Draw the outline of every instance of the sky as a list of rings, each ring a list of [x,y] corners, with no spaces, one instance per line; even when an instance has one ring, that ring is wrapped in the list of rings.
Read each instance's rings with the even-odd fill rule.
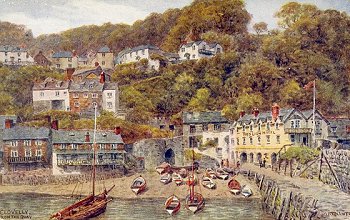
[[[190,4],[193,0],[0,0],[0,21],[8,21],[13,23],[26,25],[33,33],[36,36],[43,34],[57,33],[71,28],[93,24],[100,25],[107,22],[131,24],[137,20],[143,19],[153,12],[161,13],[170,8],[181,8]],[[291,0],[245,0],[246,4],[246,8],[252,16],[252,20],[250,26],[256,22],[265,21],[270,29],[277,27],[277,19],[272,15],[284,4]],[[315,4],[321,9],[336,9],[342,11],[346,11],[350,16],[350,0],[293,0],[298,2]]]

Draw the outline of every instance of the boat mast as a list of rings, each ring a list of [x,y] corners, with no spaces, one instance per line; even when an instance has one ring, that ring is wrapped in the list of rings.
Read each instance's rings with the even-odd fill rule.
[[[96,120],[97,111],[97,107],[95,105],[95,110],[94,123],[94,127],[93,144],[93,159],[92,176],[92,181],[93,179],[92,188],[92,194],[94,197],[95,193],[95,184],[96,168],[95,169],[96,161],[96,129],[97,125]]]

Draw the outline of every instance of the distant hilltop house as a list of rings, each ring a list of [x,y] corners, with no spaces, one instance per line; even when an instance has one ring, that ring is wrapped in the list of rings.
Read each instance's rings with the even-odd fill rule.
[[[47,67],[51,66],[51,61],[44,55],[42,51],[41,52],[40,50],[38,54],[34,56],[34,63],[37,65]]]
[[[52,65],[54,67],[58,69],[66,70],[68,68],[77,68],[78,66],[78,57],[76,54],[69,51],[61,51],[59,52],[53,53],[51,57]]]
[[[0,46],[0,62],[6,65],[13,66],[22,66],[29,65],[33,64],[34,61],[32,57],[30,56],[25,48],[12,46],[6,45],[2,46]]]
[[[113,53],[108,46],[103,46],[105,47],[101,47],[97,52],[94,61],[93,59],[93,63],[97,63],[96,62],[100,64],[102,68],[107,69],[113,69],[114,67],[114,55]]]
[[[162,57],[166,58],[170,61],[176,61],[177,59],[177,55],[172,53],[167,53],[161,50],[157,47],[152,45],[142,45],[130,49],[130,48],[124,50],[119,53],[115,61],[117,65],[120,64],[130,63],[133,62],[137,62],[143,59],[147,59],[148,61],[148,65],[149,69],[159,70],[161,63],[160,58]]]
[[[182,60],[197,60],[201,58],[209,58],[214,56],[219,53],[223,53],[223,49],[221,45],[217,43],[212,43],[210,44],[204,41],[191,41],[181,45],[181,46],[178,53],[179,55],[179,59]]]
[[[94,113],[94,107],[97,106],[98,113],[99,111],[104,110],[117,114],[119,107],[119,93],[118,84],[109,82],[106,81],[106,74],[102,71],[96,74],[96,70],[86,74],[82,71],[81,76],[85,76],[78,80],[71,80],[72,75],[65,77],[69,80],[63,81],[56,80],[54,79],[48,78],[43,82],[34,84],[33,91],[33,101],[34,111],[37,112],[52,110],[72,111],[84,116],[91,117]],[[70,69],[68,69],[66,74],[71,74]]]

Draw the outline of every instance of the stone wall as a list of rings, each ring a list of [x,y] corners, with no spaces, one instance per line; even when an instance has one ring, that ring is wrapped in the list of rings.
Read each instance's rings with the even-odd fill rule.
[[[178,166],[183,166],[184,151],[183,144],[183,138],[181,136],[173,138],[153,139],[146,139],[136,142],[133,146],[132,153],[135,157],[139,158],[143,158],[144,162],[144,168],[148,171],[154,171],[157,166],[164,162],[168,162],[173,165]]]
[[[308,197],[300,193],[294,193],[293,190],[287,190],[277,184],[274,180],[266,178],[264,175],[248,170],[246,171],[241,171],[241,173],[259,187],[260,192],[262,196],[263,208],[266,212],[272,214],[275,218],[279,220],[290,219],[324,219],[324,217],[318,212],[317,207],[317,200],[311,197]]]

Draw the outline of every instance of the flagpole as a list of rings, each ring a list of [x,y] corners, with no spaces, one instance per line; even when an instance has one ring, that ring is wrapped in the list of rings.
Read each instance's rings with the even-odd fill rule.
[[[316,101],[316,84],[315,86],[316,80],[314,80],[313,85],[313,137],[314,147],[316,147],[315,129],[316,128],[315,124],[316,126],[315,121],[315,117]]]

